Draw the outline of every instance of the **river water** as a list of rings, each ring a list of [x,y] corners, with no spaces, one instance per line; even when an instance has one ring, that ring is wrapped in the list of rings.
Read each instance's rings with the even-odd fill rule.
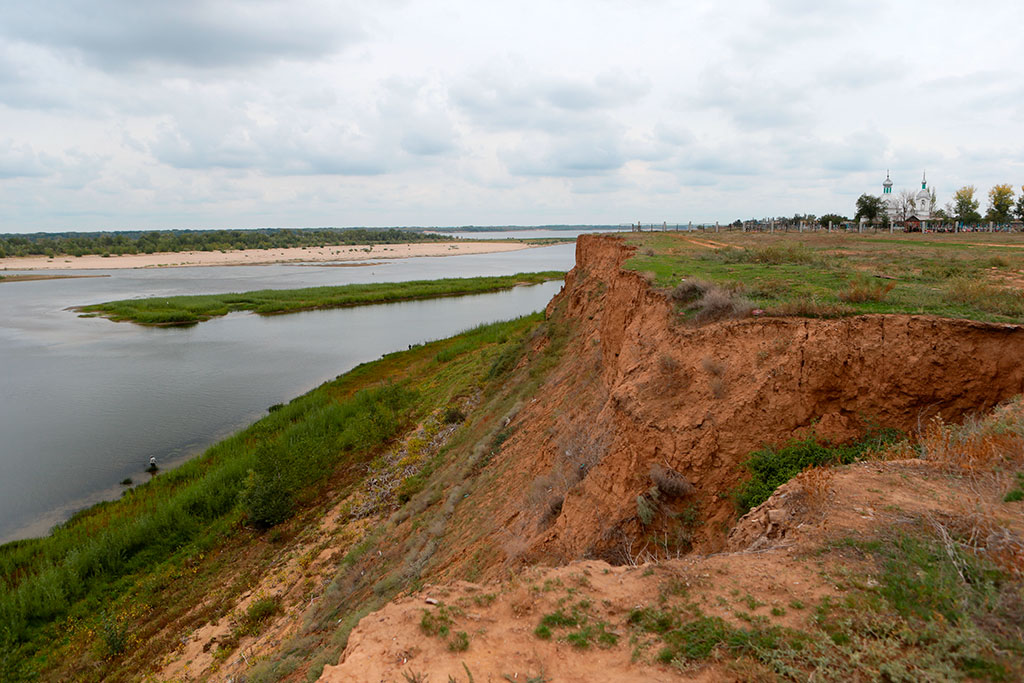
[[[144,481],[149,457],[156,457],[162,468],[173,467],[263,415],[268,406],[287,401],[361,363],[414,344],[449,336],[481,323],[507,319],[542,309],[562,285],[557,282],[483,295],[310,312],[266,317],[241,312],[186,328],[151,328],[94,318],[80,318],[67,307],[125,298],[506,274],[530,271],[571,269],[574,261],[573,243],[506,253],[392,260],[359,267],[284,265],[88,271],[108,277],[0,283],[0,542],[40,535],[78,509],[120,495],[122,478]]]

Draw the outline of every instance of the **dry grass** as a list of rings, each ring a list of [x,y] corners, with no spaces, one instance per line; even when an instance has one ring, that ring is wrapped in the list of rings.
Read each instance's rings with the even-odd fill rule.
[[[767,315],[781,317],[836,318],[855,314],[856,310],[844,304],[820,301],[812,297],[806,296],[780,303],[764,310]]]
[[[747,317],[755,307],[752,303],[740,295],[739,290],[695,279],[683,281],[670,292],[670,298],[682,306],[685,311],[692,315],[692,321],[698,325],[722,320]]]
[[[951,548],[964,548],[987,558],[1005,570],[1019,576],[1024,572],[1024,540],[1007,525],[1005,516],[1013,511],[1002,502],[1004,493],[1016,480],[1016,474],[1024,468],[1024,402],[1018,400],[1001,407],[985,419],[970,418],[961,425],[948,425],[936,418],[924,428],[919,445],[923,457],[947,473],[958,477],[960,493],[953,513],[928,519],[942,541]]]
[[[661,493],[670,498],[685,498],[695,493],[695,488],[684,476],[675,470],[655,462],[650,469],[650,478]]]
[[[858,278],[851,281],[848,288],[838,293],[838,297],[842,300],[851,303],[878,302],[884,301],[889,293],[895,288],[895,281],[873,281],[867,278]]]
[[[829,467],[811,467],[796,477],[806,494],[805,503],[810,510],[820,510],[825,506],[832,494],[832,483],[834,476],[834,470]]]

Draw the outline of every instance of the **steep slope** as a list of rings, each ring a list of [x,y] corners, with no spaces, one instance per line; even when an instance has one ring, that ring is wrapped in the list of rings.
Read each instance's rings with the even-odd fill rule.
[[[723,552],[632,566],[612,566],[597,560],[576,561],[557,568],[531,567],[505,580],[484,584],[461,582],[433,586],[393,602],[359,623],[339,664],[325,668],[321,681],[585,681],[956,680],[1019,680],[1024,671],[1024,507],[1005,493],[1024,483],[1024,405],[1017,401],[982,421],[957,428],[932,422],[920,444],[926,459],[863,462],[835,469],[816,469],[796,477],[736,525]]]
[[[821,439],[846,440],[875,425],[913,432],[935,416],[955,421],[1020,393],[1024,387],[1024,328],[920,316],[862,316],[842,319],[756,318],[697,326],[679,322],[667,293],[654,290],[641,275],[620,268],[632,251],[618,238],[589,236],[578,239],[576,268],[567,276],[565,289],[548,306],[549,324],[564,327],[568,340],[562,362],[508,425],[511,434],[491,466],[502,472],[458,509],[454,526],[474,529],[448,541],[448,576],[459,576],[469,562],[486,565],[490,577],[513,565],[598,558],[617,564],[722,548],[735,514],[728,492],[746,476],[742,464],[752,450],[813,430]],[[686,480],[662,497],[652,519],[644,520],[639,497],[666,473]]]
[[[992,510],[1023,465],[1020,410],[993,417],[990,442],[970,446],[944,425],[987,410],[1024,389],[1022,327],[917,316],[865,316],[826,320],[757,317],[694,326],[679,315],[669,293],[652,288],[647,277],[622,269],[632,250],[616,237],[582,237],[577,244],[577,265],[546,313],[389,356],[326,385],[321,398],[328,405],[356,391],[395,383],[419,396],[400,431],[370,449],[347,453],[328,481],[296,492],[296,515],[267,533],[239,512],[217,553],[186,548],[182,567],[172,566],[142,596],[151,612],[135,618],[131,628],[146,635],[138,649],[107,657],[85,621],[65,650],[80,662],[56,671],[129,680],[136,674],[174,680],[314,680],[323,670],[329,680],[515,680],[753,679],[829,670],[830,662],[868,661],[840,681],[881,675],[885,652],[921,645],[893,641],[891,632],[918,633],[920,617],[896,603],[883,603],[903,621],[894,625],[872,611],[869,625],[888,635],[844,650],[834,638],[851,638],[852,630],[822,631],[825,617],[856,625],[861,617],[833,609],[827,599],[847,598],[850,571],[883,586],[904,580],[885,573],[886,553],[905,551],[888,529],[928,531],[926,568],[934,563],[954,578],[983,560],[1003,571],[1019,560],[1020,508]],[[984,454],[985,481],[951,467],[929,470],[918,462],[857,464],[831,476],[812,469],[737,523],[731,490],[748,476],[743,465],[752,450],[814,431],[820,439],[848,440],[877,425],[936,437],[948,452]],[[956,630],[975,649],[954,662],[925,647],[917,678],[976,660],[1006,667],[996,649],[1017,652],[1000,640],[1018,599],[1002,583],[987,596],[1006,610],[982,614],[1002,630],[987,640]],[[981,518],[960,508],[965,482],[989,511]],[[309,428],[309,443],[331,453],[336,446],[318,441],[319,427],[275,417],[287,429]],[[203,579],[192,592],[175,580],[184,575]],[[891,457],[908,458],[919,452],[906,445]],[[160,603],[169,595],[182,603],[171,609]]]

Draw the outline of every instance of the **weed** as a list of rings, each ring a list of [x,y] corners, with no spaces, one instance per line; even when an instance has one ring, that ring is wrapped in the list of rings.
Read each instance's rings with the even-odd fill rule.
[[[743,603],[747,606],[749,610],[754,611],[765,604],[765,603],[759,601],[750,594],[748,592],[743,599]]]
[[[874,282],[868,278],[861,276],[852,280],[846,289],[838,292],[838,297],[842,300],[851,303],[878,302],[883,301],[896,285],[894,281]]]
[[[236,618],[236,624],[233,632],[236,636],[253,635],[258,634],[268,620],[282,610],[278,597],[261,597],[251,602],[241,617]]]
[[[457,652],[461,652],[467,650],[469,647],[469,635],[464,631],[457,631],[449,640],[447,646],[450,651]]]
[[[451,626],[453,621],[450,611],[442,602],[436,606],[436,610],[423,609],[420,624],[420,628],[426,635],[446,637],[449,635]]]
[[[637,514],[641,522],[645,526],[649,526],[652,522],[658,509],[660,494],[658,486],[654,486],[644,493],[637,496],[636,500]]]

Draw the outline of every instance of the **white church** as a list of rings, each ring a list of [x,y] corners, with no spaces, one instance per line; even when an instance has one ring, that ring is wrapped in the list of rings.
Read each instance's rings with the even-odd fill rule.
[[[921,188],[913,197],[906,216],[901,215],[898,197],[892,194],[893,183],[887,170],[886,178],[883,185],[882,203],[890,222],[918,223],[922,224],[931,219],[933,207],[933,198],[927,187],[926,177],[924,171],[922,175]]]

